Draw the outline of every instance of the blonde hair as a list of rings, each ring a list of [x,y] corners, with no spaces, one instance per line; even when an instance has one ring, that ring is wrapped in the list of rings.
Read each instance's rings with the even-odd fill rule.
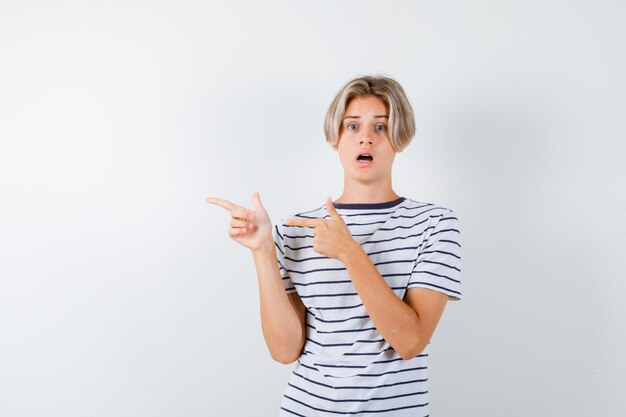
[[[374,76],[361,76],[346,83],[337,93],[329,107],[325,116],[324,131],[327,141],[336,150],[342,127],[342,121],[347,107],[352,99],[362,96],[373,96],[379,98],[385,105],[389,113],[389,138],[394,151],[400,152],[409,145],[415,133],[415,123],[413,109],[403,89],[397,81],[388,76],[378,75]]]

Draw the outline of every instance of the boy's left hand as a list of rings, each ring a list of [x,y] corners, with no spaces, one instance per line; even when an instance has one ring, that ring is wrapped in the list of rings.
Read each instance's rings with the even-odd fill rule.
[[[313,228],[314,242],[314,250],[321,255],[331,258],[342,260],[349,252],[356,243],[348,227],[333,205],[329,196],[326,201],[326,208],[332,219],[318,219],[290,218],[285,220],[285,224],[291,226],[300,226]]]

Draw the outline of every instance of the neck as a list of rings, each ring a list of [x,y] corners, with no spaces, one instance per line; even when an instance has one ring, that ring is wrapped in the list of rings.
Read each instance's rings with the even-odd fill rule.
[[[344,190],[340,197],[334,201],[335,203],[346,204],[367,203],[365,204],[376,203],[381,203],[391,201],[399,198],[400,196],[393,190],[391,182],[391,175],[384,180],[377,183],[369,183],[354,181],[344,177]]]

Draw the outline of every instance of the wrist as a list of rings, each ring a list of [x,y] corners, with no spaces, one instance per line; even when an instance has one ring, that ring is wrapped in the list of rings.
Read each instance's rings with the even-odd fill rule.
[[[264,240],[262,244],[257,248],[253,250],[252,251],[253,255],[255,256],[259,255],[260,256],[269,256],[274,255],[276,254],[275,249],[275,243],[272,237],[268,239]]]
[[[353,260],[365,253],[363,249],[357,242],[353,240],[349,245],[346,245],[345,249],[341,255],[339,256],[339,260],[347,266],[351,264]]]

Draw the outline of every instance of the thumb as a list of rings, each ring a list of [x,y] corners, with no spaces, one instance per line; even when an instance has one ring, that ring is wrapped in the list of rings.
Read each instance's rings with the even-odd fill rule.
[[[327,197],[326,202],[326,206],[327,210],[331,217],[333,219],[338,220],[336,219],[341,219],[341,217],[333,205],[330,197]]]
[[[261,201],[259,192],[255,192],[252,196],[252,200],[256,211],[257,210],[263,209],[263,206]]]

